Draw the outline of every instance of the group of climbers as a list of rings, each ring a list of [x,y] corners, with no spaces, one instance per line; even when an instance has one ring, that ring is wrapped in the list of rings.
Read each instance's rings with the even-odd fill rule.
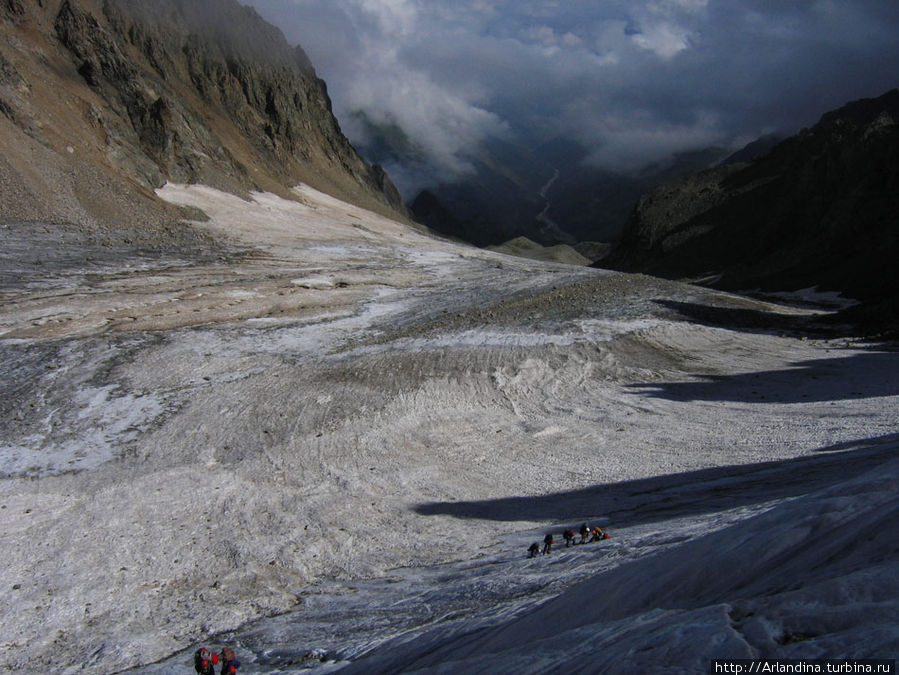
[[[221,653],[212,652],[205,647],[201,647],[194,653],[194,668],[198,675],[235,675],[240,665],[233,650],[229,647],[222,648]],[[572,545],[598,541],[610,538],[599,525],[589,528],[585,522],[579,529],[580,541],[575,542],[575,533],[567,527],[562,534],[566,544],[566,548]],[[547,533],[543,541],[542,555],[550,554],[555,541],[552,533]],[[535,541],[528,549],[528,557],[532,558],[541,553],[540,545]],[[214,667],[221,664],[221,669],[217,674]]]
[[[216,675],[215,666],[221,663],[221,669],[218,675],[235,675],[241,663],[236,659],[235,653],[232,648],[226,647],[222,649],[221,654],[213,652],[203,646],[194,653],[194,667],[196,672],[200,675]]]
[[[573,545],[590,543],[610,538],[609,534],[605,532],[601,527],[597,525],[591,528],[585,523],[579,528],[580,540],[575,543],[575,532],[568,527],[563,531],[562,536],[565,541],[566,548]],[[546,555],[551,553],[552,547],[555,541],[552,533],[548,533],[543,540],[543,546],[542,550],[537,542],[532,543],[528,549],[528,557],[531,558],[535,557],[539,554]]]
[[[216,675],[215,666],[222,664],[218,675],[235,675],[240,665],[232,648],[224,647],[220,653],[213,652],[205,647],[200,647],[194,654],[194,667],[197,675]],[[566,528],[562,534],[566,544],[566,548],[572,545],[590,543],[610,538],[609,534],[604,532],[599,525],[589,528],[585,522],[579,529],[580,541],[575,542],[575,533],[570,528]],[[543,541],[542,555],[550,554],[555,541],[552,533],[547,533]],[[541,553],[540,545],[535,541],[528,547],[528,557],[532,558]]]

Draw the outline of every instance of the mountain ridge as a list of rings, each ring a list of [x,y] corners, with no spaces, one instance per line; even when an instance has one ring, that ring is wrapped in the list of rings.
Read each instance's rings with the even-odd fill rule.
[[[599,264],[622,271],[636,270],[669,278],[711,278],[711,286],[728,290],[788,291],[812,287],[839,292],[868,304],[880,323],[894,330],[899,326],[896,302],[899,280],[894,261],[899,253],[899,88],[875,98],[860,99],[823,115],[817,124],[779,143],[771,151],[749,162],[722,165],[661,186],[641,197],[611,255]],[[858,309],[846,316],[860,316]]]
[[[141,213],[139,228],[154,230],[178,218],[178,212],[154,197],[153,190],[165,182],[204,183],[246,196],[252,190],[266,190],[289,196],[291,186],[303,182],[358,204],[405,220],[407,212],[384,170],[364,162],[343,134],[332,112],[326,86],[301,48],[290,47],[280,31],[234,0],[219,0],[201,6],[181,0],[162,0],[149,9],[132,0],[57,0],[28,5],[16,0],[0,4],[0,30],[6,39],[0,53],[0,138],[10,151],[0,164],[0,180],[5,189],[0,219],[38,220],[120,228],[128,214]],[[33,167],[36,154],[43,169]]]

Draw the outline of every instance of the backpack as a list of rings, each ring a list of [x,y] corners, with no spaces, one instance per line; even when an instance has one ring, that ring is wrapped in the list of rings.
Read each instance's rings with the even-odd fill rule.
[[[236,669],[240,667],[240,662],[236,660],[235,652],[229,646],[222,649],[221,657],[222,655],[222,673],[225,675],[236,673]]]
[[[213,672],[213,667],[218,661],[217,654],[211,654],[207,648],[201,647],[194,653],[194,665],[196,673],[203,675]]]

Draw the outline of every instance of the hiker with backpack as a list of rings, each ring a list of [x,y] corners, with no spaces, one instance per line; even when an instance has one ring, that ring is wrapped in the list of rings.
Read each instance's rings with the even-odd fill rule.
[[[563,537],[565,541],[566,548],[573,544],[575,534],[570,528],[566,528],[563,532]]]
[[[586,544],[589,531],[588,525],[585,523],[581,525],[579,531],[580,535],[580,539],[579,544]]]
[[[195,671],[200,675],[215,675],[214,667],[219,661],[218,654],[212,653],[205,647],[202,647],[194,653],[194,663]]]
[[[236,658],[235,652],[229,647],[222,648],[221,657],[222,666],[221,671],[221,675],[234,675],[240,666],[240,662]]]
[[[604,532],[601,527],[595,526],[592,530],[592,536],[590,540],[591,543],[594,542],[609,538],[609,535]]]
[[[544,546],[542,551],[542,555],[550,554],[552,546],[554,542],[553,536],[551,533],[547,533],[544,539]]]
[[[528,558],[533,558],[537,556],[540,551],[540,547],[537,542],[533,542],[528,549]]]

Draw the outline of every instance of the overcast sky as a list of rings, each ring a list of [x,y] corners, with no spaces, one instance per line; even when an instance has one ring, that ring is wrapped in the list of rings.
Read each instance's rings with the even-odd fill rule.
[[[375,122],[397,124],[443,175],[465,172],[474,149],[485,137],[493,135],[535,142],[559,135],[579,141],[590,150],[589,161],[603,167],[630,170],[674,152],[717,144],[740,145],[770,131],[794,132],[817,121],[822,113],[853,99],[876,96],[899,85],[899,0],[307,0],[240,0],[282,29],[289,42],[302,45],[329,89],[339,121],[352,142],[364,144],[363,130],[351,114],[362,109]]]

